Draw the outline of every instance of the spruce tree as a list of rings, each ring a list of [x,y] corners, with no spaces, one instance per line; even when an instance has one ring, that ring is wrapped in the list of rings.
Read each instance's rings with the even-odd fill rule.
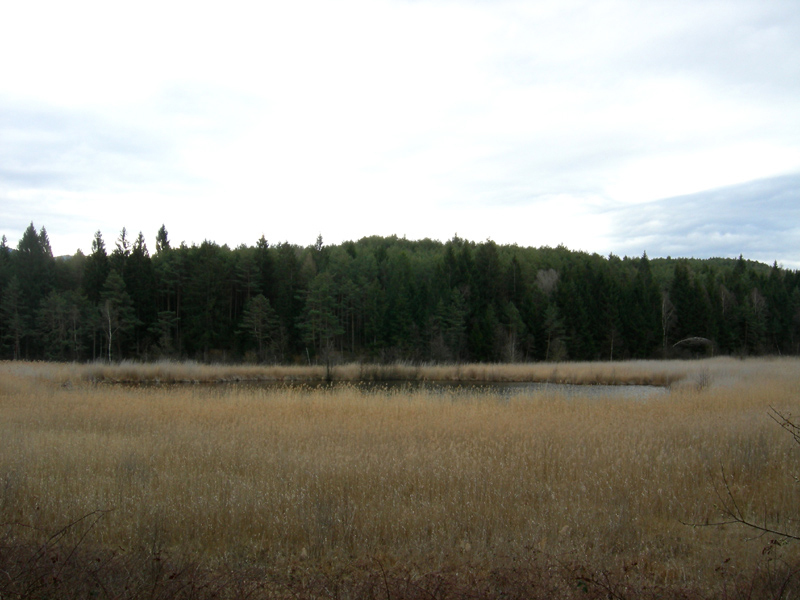
[[[258,360],[263,363],[269,355],[274,357],[279,340],[279,322],[277,314],[271,306],[269,300],[259,293],[246,304],[239,328],[240,331],[256,344]]]
[[[147,345],[147,330],[156,320],[156,287],[152,263],[143,235],[140,231],[131,249],[127,262],[127,266],[124,277],[125,284],[132,301],[136,320],[138,324],[134,331],[134,338],[137,355],[142,355]]]
[[[83,286],[84,292],[92,304],[98,305],[100,301],[103,288],[110,271],[110,265],[102,234],[98,229],[95,234],[92,243],[92,253],[86,258],[83,277]]]
[[[305,305],[302,318],[297,325],[302,333],[302,339],[326,364],[330,365],[338,336],[342,335],[344,331],[339,317],[340,307],[337,301],[337,295],[336,285],[330,274],[324,273],[318,275],[313,279],[305,296]]]
[[[168,237],[168,233],[164,224],[162,224],[157,233],[156,238],[156,254],[160,254],[162,252],[166,252],[170,250],[170,243]]]
[[[123,341],[126,334],[130,333],[137,324],[132,300],[126,290],[124,280],[116,270],[112,269],[105,283],[101,296],[101,301],[99,309],[101,320],[101,326],[105,336],[107,347],[107,357],[110,363],[115,356],[120,361],[123,357]]]
[[[23,307],[23,317],[30,325],[41,300],[53,289],[54,261],[47,234],[43,227],[38,234],[32,222],[24,233],[18,244],[17,251],[12,256],[13,271],[17,277],[21,288]]]
[[[8,284],[4,287],[0,301],[0,330],[3,344],[10,349],[10,357],[14,360],[22,359],[22,342],[28,332],[28,327],[23,315],[23,293],[22,288],[16,276],[12,276]]]
[[[123,227],[115,244],[115,248],[111,254],[110,259],[111,268],[117,271],[124,279],[125,278],[128,259],[131,253],[131,245],[127,235],[127,231],[125,227]]]

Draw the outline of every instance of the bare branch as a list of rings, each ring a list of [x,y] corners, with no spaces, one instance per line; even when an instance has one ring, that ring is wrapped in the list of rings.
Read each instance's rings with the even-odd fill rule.
[[[720,503],[718,507],[725,518],[724,520],[702,523],[693,523],[681,521],[681,524],[693,527],[709,527],[736,524],[745,526],[757,531],[761,532],[761,535],[770,534],[793,540],[800,540],[800,535],[796,535],[782,530],[775,529],[766,525],[766,516],[763,525],[757,523],[747,517],[737,501],[731,487],[730,481],[724,470],[721,466],[721,475],[724,488],[724,494],[714,483],[714,490]]]
[[[800,446],[800,426],[793,421],[791,415],[784,415],[773,407],[770,407],[771,413],[768,415],[786,431],[791,434],[796,443]]]

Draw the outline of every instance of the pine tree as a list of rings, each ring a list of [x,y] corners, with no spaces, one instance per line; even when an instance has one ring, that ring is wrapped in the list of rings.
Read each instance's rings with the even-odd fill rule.
[[[306,352],[300,340],[301,335],[299,329],[295,325],[301,317],[304,304],[304,292],[307,286],[307,280],[302,270],[299,255],[300,249],[296,246],[284,242],[275,246],[274,276],[270,277],[273,285],[267,286],[263,278],[261,283],[265,286],[264,293],[278,314],[282,324],[287,330],[289,348],[296,351]]]
[[[767,338],[768,332],[767,328],[768,312],[768,307],[766,299],[757,287],[753,287],[747,296],[745,302],[744,309],[746,333],[745,334],[745,347],[748,353],[759,354],[764,354],[767,350]]]
[[[156,254],[159,254],[163,252],[167,252],[171,249],[167,231],[164,224],[162,224],[157,233],[156,238]]]
[[[157,355],[163,358],[172,358],[176,351],[174,339],[174,334],[177,324],[177,315],[172,311],[159,311],[157,315],[157,320],[149,328],[149,333],[154,337],[156,344],[154,349]]]
[[[675,335],[678,341],[693,337],[707,337],[709,333],[709,326],[711,318],[711,312],[708,297],[699,280],[691,271],[688,264],[684,259],[675,264],[672,284],[670,290],[670,298],[675,308]]]
[[[791,344],[789,338],[792,325],[792,316],[790,294],[786,284],[786,280],[783,270],[779,268],[776,261],[772,268],[763,291],[767,301],[767,339],[768,351],[780,354],[786,351],[791,351]]]
[[[108,362],[111,362],[115,352],[118,360],[122,358],[123,339],[125,335],[132,331],[137,324],[133,303],[126,290],[124,280],[117,271],[112,269],[105,283],[101,297],[100,309],[101,326],[106,338]]]
[[[37,318],[38,332],[43,341],[44,357],[49,360],[64,360],[68,354],[70,346],[69,323],[70,325],[69,310],[65,297],[53,290],[41,303]]]
[[[255,264],[258,274],[257,280],[260,284],[260,292],[274,304],[275,300],[275,292],[273,280],[274,276],[274,262],[269,244],[263,234],[257,242],[255,247],[254,258]]]
[[[161,248],[151,260],[156,291],[156,323],[151,324],[149,331],[156,338],[159,352],[164,356],[181,355],[183,350],[181,320],[186,283],[188,279],[188,259],[189,249],[182,245],[178,248],[171,249],[164,238]]]
[[[245,305],[255,296],[261,293],[261,275],[258,263],[257,249],[250,248],[243,246],[236,249],[235,256],[235,267],[234,265],[236,287],[240,291],[238,300],[241,305]]]
[[[449,362],[461,360],[466,351],[466,331],[467,307],[463,296],[459,290],[454,288],[447,299],[440,299],[432,316],[431,331],[431,355],[434,360]]]
[[[39,246],[42,253],[45,257],[52,259],[53,255],[49,240],[49,237],[44,226],[40,230],[38,237],[39,239]]]
[[[506,325],[506,335],[503,341],[502,357],[505,362],[512,363],[519,362],[521,358],[526,358],[527,354],[527,328],[520,312],[513,301],[509,301],[504,308],[504,312]]]
[[[790,336],[791,352],[795,354],[800,354],[800,287],[795,286],[792,291],[790,299],[790,312],[792,316],[791,321]]]
[[[559,310],[555,303],[552,303],[547,306],[544,317],[544,328],[546,336],[546,342],[545,361],[561,361],[567,359],[567,350],[565,340],[565,332],[563,323],[560,317]]]
[[[226,285],[232,278],[226,270],[226,255],[229,251],[206,239],[199,247],[194,246],[186,252],[185,296],[179,316],[184,345],[189,353],[201,356],[206,362],[212,359],[212,351],[226,350],[225,344],[230,341],[229,335],[235,332],[234,326],[229,317],[229,297]]]
[[[645,251],[642,256],[635,264],[636,273],[628,289],[628,293],[623,292],[622,327],[630,353],[633,358],[651,358],[657,353],[662,335],[661,326],[661,294],[657,284],[654,280],[649,259]]]
[[[7,243],[7,239],[4,234],[0,240],[0,294],[2,293],[9,281],[12,275],[11,256],[12,251],[11,250]]]
[[[49,360],[80,360],[85,344],[85,338],[91,324],[87,317],[91,306],[86,298],[71,289],[63,292],[51,292],[41,303],[37,317],[37,331],[42,340],[44,357]]]
[[[13,263],[13,271],[18,278],[22,293],[23,309],[23,318],[27,321],[32,321],[40,302],[53,288],[53,278],[54,262],[47,235],[43,227],[38,234],[32,222],[24,233],[18,244],[17,252],[12,255]]]
[[[2,325],[2,334],[3,342],[10,346],[12,360],[18,360],[22,358],[22,341],[29,331],[23,316],[23,293],[22,288],[16,276],[12,276],[10,281],[3,291],[0,301],[0,325]]]
[[[125,278],[128,259],[131,253],[131,245],[127,237],[127,231],[125,227],[123,227],[115,244],[116,246],[110,257],[110,262],[111,268],[117,271],[123,278]]]
[[[248,301],[245,307],[239,329],[243,333],[257,344],[259,361],[263,362],[271,353],[274,357],[276,347],[279,342],[279,320],[277,314],[271,306],[269,301],[263,294],[258,294]]]
[[[110,265],[102,234],[99,230],[95,233],[92,243],[92,253],[86,258],[83,277],[83,285],[84,291],[90,302],[96,305],[99,304],[103,288],[110,271]]]
[[[313,279],[305,296],[305,305],[302,319],[298,324],[303,339],[328,366],[331,362],[335,348],[336,338],[344,333],[338,314],[337,293],[335,282],[329,273],[323,273],[318,275]]]
[[[124,277],[125,284],[133,303],[135,318],[138,324],[133,332],[137,355],[141,355],[147,344],[147,331],[156,319],[156,313],[155,278],[152,264],[143,234],[139,232],[138,236],[132,247],[127,260],[127,265]]]

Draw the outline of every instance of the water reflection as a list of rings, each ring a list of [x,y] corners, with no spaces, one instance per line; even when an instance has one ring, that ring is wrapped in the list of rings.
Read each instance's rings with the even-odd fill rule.
[[[398,380],[392,381],[330,382],[319,381],[289,382],[246,382],[209,384],[214,386],[227,387],[235,387],[239,389],[268,389],[301,388],[317,390],[331,390],[343,388],[354,388],[366,393],[407,392],[423,391],[455,395],[480,395],[506,397],[550,395],[558,395],[566,397],[587,397],[633,399],[646,399],[661,396],[668,392],[667,388],[647,385],[584,385],[553,383],[513,382],[482,382],[418,381]]]

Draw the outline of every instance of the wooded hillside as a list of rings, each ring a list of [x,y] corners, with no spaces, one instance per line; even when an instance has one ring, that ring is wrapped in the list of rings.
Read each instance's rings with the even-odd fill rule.
[[[314,245],[270,244],[263,237],[252,246],[229,247],[206,241],[199,245],[172,247],[165,226],[158,231],[155,252],[150,255],[142,233],[132,242],[124,228],[110,253],[100,231],[95,234],[91,254],[54,258],[45,229],[29,225],[15,250],[0,243],[0,357],[67,361],[176,358],[206,361],[290,362],[369,361],[479,361],[602,360],[720,354],[755,355],[800,353],[800,273],[742,259],[662,259],[605,257],[560,247],[527,248],[453,238],[446,242],[374,236],[327,247],[320,236]]]

